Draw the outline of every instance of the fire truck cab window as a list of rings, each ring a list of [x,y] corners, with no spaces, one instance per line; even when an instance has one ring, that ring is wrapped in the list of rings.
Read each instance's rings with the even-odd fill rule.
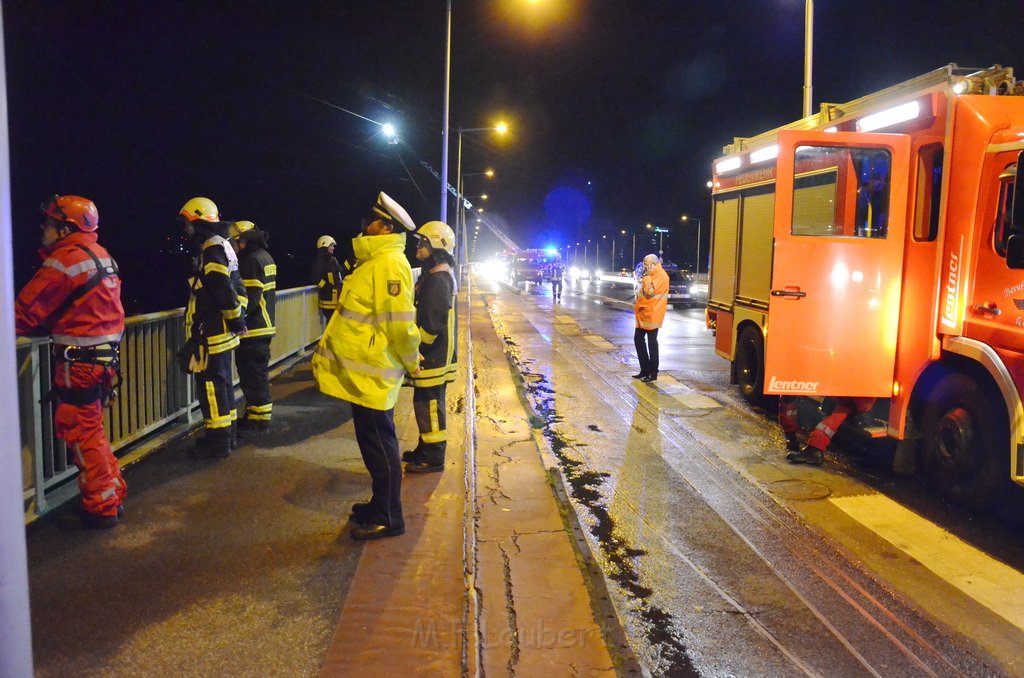
[[[1012,213],[1017,167],[1016,164],[1008,166],[1000,176],[999,198],[994,233],[994,247],[999,255],[1005,257],[1007,240],[1011,235],[1020,234],[1024,231],[1013,224]]]
[[[891,154],[885,149],[803,146],[796,148],[792,235],[842,237],[885,238],[887,233],[891,167]]]

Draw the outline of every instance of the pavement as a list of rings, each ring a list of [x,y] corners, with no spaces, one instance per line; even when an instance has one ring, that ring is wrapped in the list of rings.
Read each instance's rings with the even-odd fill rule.
[[[641,669],[625,643],[572,511],[567,511],[559,476],[545,469],[521,387],[480,299],[460,298],[460,368],[458,381],[449,387],[449,458],[444,473],[405,477],[403,488],[406,534],[365,544],[348,537],[348,507],[368,496],[369,480],[355,444],[349,406],[317,393],[307,361],[274,379],[275,421],[271,432],[250,439],[227,460],[194,461],[187,455],[194,434],[174,438],[125,471],[130,490],[125,521],[117,529],[99,532],[80,530],[68,510],[30,526],[28,542],[36,676],[157,676],[540,675],[640,675]],[[409,389],[404,389],[395,412],[402,450],[413,448],[417,437]]]

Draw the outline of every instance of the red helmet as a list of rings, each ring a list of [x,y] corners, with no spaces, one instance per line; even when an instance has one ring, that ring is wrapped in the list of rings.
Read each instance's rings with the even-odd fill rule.
[[[56,195],[41,205],[41,211],[47,216],[59,221],[72,223],[80,230],[86,232],[96,231],[98,227],[98,210],[92,201],[79,196],[64,196]]]

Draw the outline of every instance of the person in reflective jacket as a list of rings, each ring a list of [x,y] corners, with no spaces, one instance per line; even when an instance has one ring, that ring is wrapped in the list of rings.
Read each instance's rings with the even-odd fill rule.
[[[372,480],[372,498],[353,506],[351,536],[356,539],[374,539],[402,534],[405,529],[400,497],[402,476],[401,460],[394,423],[394,408],[406,372],[415,376],[419,369],[420,333],[416,325],[411,268],[405,255],[406,233],[416,229],[406,210],[382,191],[370,217],[364,221],[362,233],[352,241],[357,265],[344,280],[336,313],[332,315],[313,357],[314,377],[322,393],[350,402],[357,443]]]
[[[246,333],[241,337],[236,353],[239,382],[246,401],[245,415],[237,423],[239,435],[245,430],[266,431],[269,427],[272,414],[272,403],[269,378],[270,344],[275,333],[276,289],[276,263],[266,248],[267,234],[250,221],[235,221],[229,230],[232,242],[238,249],[239,271],[247,300],[245,314]]]
[[[659,364],[658,332],[664,321],[666,312],[669,289],[669,279],[661,264],[659,257],[654,254],[649,254],[643,258],[643,273],[639,283],[635,306],[636,326],[634,340],[641,372],[632,376],[644,382],[651,382],[657,379]]]
[[[55,196],[40,206],[45,218],[42,224],[42,266],[19,294],[15,302],[16,333],[20,336],[52,336],[55,365],[53,395],[56,400],[55,429],[57,436],[65,442],[79,471],[78,479],[82,520],[89,528],[113,528],[119,523],[127,487],[103,427],[103,407],[110,401],[118,380],[118,346],[124,331],[124,312],[120,298],[121,284],[113,258],[98,242],[98,212],[93,202],[78,196]]]
[[[208,198],[199,197],[189,200],[181,209],[178,217],[184,221],[185,230],[197,252],[195,269],[189,281],[191,293],[185,315],[185,338],[199,337],[204,349],[204,363],[195,367],[198,397],[204,418],[205,432],[191,453],[193,457],[228,457],[235,445],[233,426],[237,417],[232,376],[232,351],[239,346],[239,336],[245,332],[244,311],[244,294],[237,266],[237,260],[227,239],[229,223],[221,222],[217,205]]]
[[[344,276],[339,263],[334,254],[336,243],[335,239],[328,235],[321,235],[317,241],[317,252],[311,275],[311,283],[318,287],[318,303],[323,319],[325,324],[337,308],[339,293]]]
[[[414,387],[413,403],[419,434],[417,448],[403,454],[407,473],[439,472],[444,469],[447,436],[446,427],[446,384],[454,381],[457,365],[457,342],[455,296],[457,286],[453,270],[454,232],[443,222],[433,221],[425,224],[416,232],[417,240],[416,259],[422,263],[422,272],[415,287],[416,321],[421,337],[421,352],[420,371],[410,379]]]

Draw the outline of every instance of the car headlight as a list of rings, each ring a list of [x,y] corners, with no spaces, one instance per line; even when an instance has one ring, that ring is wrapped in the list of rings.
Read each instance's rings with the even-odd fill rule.
[[[689,293],[692,295],[696,295],[697,291],[697,286],[695,285],[691,285],[688,289]]]

